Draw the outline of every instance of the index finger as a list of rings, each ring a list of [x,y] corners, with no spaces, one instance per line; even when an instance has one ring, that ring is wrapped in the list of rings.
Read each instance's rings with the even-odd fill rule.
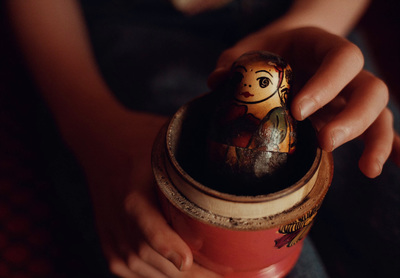
[[[179,271],[187,270],[191,268],[193,260],[192,253],[189,247],[169,225],[166,220],[157,209],[153,203],[148,200],[146,196],[137,192],[133,192],[126,198],[125,205],[126,210],[129,212],[138,226],[151,247],[161,255],[172,262]]]
[[[311,58],[318,62],[319,59],[321,62],[315,73],[306,83],[293,100],[291,110],[294,117],[298,120],[303,120],[328,103],[335,98],[344,87],[362,70],[364,63],[364,59],[361,51],[357,46],[341,37],[327,33],[322,33],[321,36],[313,37],[316,44],[312,47]],[[311,39],[307,44],[314,42]],[[303,50],[306,45],[302,45]],[[307,40],[307,38],[302,39]]]

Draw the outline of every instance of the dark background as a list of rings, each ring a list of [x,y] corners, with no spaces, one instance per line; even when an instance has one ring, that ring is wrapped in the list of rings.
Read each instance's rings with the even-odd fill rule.
[[[3,10],[1,14],[0,25],[0,277],[89,277],[86,263],[78,259],[71,246],[81,245],[82,240],[81,235],[69,227],[64,220],[64,215],[55,208],[52,197],[54,192],[41,151],[35,112],[37,106],[41,103],[15,44]],[[353,168],[343,169],[340,161],[335,161],[335,167],[342,174],[335,177],[332,187],[327,196],[311,234],[331,277],[395,277],[399,273],[400,227],[400,181],[394,177],[379,178],[372,181],[361,176],[355,164]],[[400,11],[396,0],[374,1],[357,28],[366,38],[372,61],[377,65],[379,76],[387,83],[393,98],[400,102],[399,69],[400,32],[398,16]],[[335,152],[346,159],[355,159],[344,148]],[[356,176],[359,182],[348,187],[343,186],[348,178]],[[384,171],[396,169],[392,162],[385,166]],[[359,148],[358,145],[350,145],[346,148]]]

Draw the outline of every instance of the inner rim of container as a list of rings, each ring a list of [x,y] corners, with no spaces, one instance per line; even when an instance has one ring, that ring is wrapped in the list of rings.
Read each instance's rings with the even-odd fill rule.
[[[236,195],[219,191],[203,184],[191,176],[182,166],[177,159],[177,150],[181,137],[183,125],[187,119],[188,113],[193,113],[194,108],[202,105],[206,101],[208,96],[204,96],[181,107],[172,118],[167,128],[166,137],[166,143],[167,157],[180,176],[180,178],[201,192],[207,195],[220,199],[238,202],[263,202],[280,198],[293,193],[305,186],[310,179],[316,174],[321,158],[321,149],[317,147],[315,152],[315,156],[311,166],[299,180],[291,185],[281,190],[272,193],[256,195],[257,196]]]

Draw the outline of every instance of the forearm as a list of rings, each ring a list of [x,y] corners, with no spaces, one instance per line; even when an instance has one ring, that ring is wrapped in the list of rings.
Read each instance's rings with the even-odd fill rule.
[[[278,32],[301,27],[317,27],[337,35],[344,36],[352,29],[365,11],[369,4],[370,0],[319,0],[296,0],[290,9],[286,14],[271,25],[266,27],[266,31],[274,27]]]
[[[72,128],[78,128],[80,124],[82,129],[99,122],[99,117],[109,117],[121,108],[120,104],[114,99],[107,86],[102,79],[93,56],[83,20],[78,3],[72,0],[42,0],[38,1],[8,0],[8,6],[9,12],[16,35],[26,59],[29,68],[32,73],[40,91],[43,95],[53,113],[55,118],[63,132],[68,132]]]
[[[368,6],[369,0],[356,0],[352,1],[344,0],[295,0],[293,5],[286,14],[264,27],[239,41],[231,48],[222,55],[217,63],[219,67],[223,68],[227,66],[240,55],[247,51],[265,49],[280,54],[287,51],[292,46],[290,36],[285,36],[285,42],[270,41],[287,32],[294,32],[292,35],[302,28],[307,27],[317,28],[339,36],[345,36],[352,29]],[[212,86],[213,82],[214,75],[209,82]],[[271,47],[273,46],[278,46],[281,48]]]

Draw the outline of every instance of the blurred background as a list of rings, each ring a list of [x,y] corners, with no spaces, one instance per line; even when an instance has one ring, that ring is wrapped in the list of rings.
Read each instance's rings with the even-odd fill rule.
[[[48,172],[38,130],[36,110],[42,104],[13,40],[13,35],[3,10],[1,8],[0,25],[0,277],[92,277],[90,266],[75,255],[76,247],[83,244],[84,238],[65,221],[65,216],[54,203],[55,190]],[[400,181],[396,176],[386,176],[372,181],[361,176],[356,164],[351,168],[344,169],[339,161],[335,161],[335,166],[342,175],[336,176],[311,233],[312,238],[331,277],[396,277],[400,271]],[[388,85],[394,101],[400,102],[400,45],[399,3],[394,0],[373,1],[367,12],[357,27],[358,33],[367,43],[365,49],[369,59],[375,66],[377,73]],[[334,155],[338,155],[347,159],[357,160],[357,151],[352,158],[345,148],[339,148]],[[357,176],[358,184],[344,186],[352,176]],[[397,171],[393,163],[389,162],[383,170]],[[41,124],[45,127],[53,128],[50,118]],[[350,144],[347,148],[360,148]]]

